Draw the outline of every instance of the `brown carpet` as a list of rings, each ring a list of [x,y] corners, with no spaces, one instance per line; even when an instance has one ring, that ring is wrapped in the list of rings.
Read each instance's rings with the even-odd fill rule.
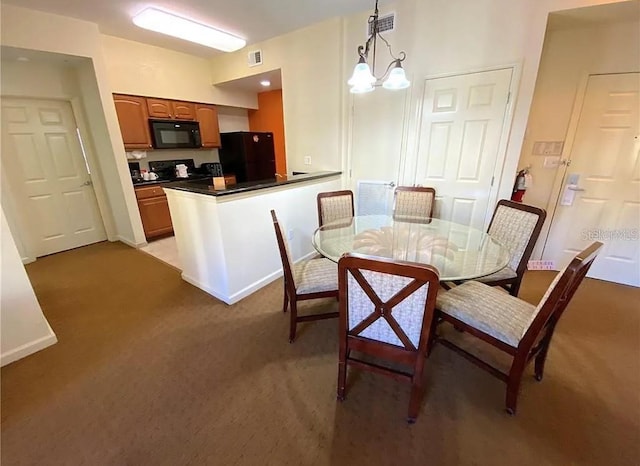
[[[287,343],[287,318],[281,311],[282,281],[277,281],[230,308],[180,279],[179,272],[149,256],[120,244],[102,243],[37,260],[26,267],[44,311],[60,343],[2,369],[2,465],[280,465],[575,464],[628,465],[640,463],[640,345],[639,290],[593,280],[583,283],[555,333],[543,382],[536,383],[529,370],[523,382],[518,415],[510,418],[504,411],[505,385],[445,348],[437,346],[426,365],[426,396],[416,425],[405,424],[409,386],[375,374],[351,371],[346,402],[335,400],[337,368],[337,320],[304,323],[294,344]],[[527,274],[521,296],[532,302],[537,301],[553,276],[546,271]],[[330,300],[319,306],[336,306]]]

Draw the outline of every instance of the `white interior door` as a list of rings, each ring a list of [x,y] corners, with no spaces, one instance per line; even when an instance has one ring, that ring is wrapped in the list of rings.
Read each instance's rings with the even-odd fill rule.
[[[356,214],[360,210],[364,213],[382,213],[381,210],[359,207],[372,205],[378,199],[378,208],[384,204],[384,210],[388,212],[392,205],[394,189],[399,179],[400,167],[403,150],[403,136],[405,128],[405,107],[408,90],[402,91],[390,91],[379,89],[372,93],[353,95],[350,131],[350,158],[349,163],[350,187],[356,195]],[[359,192],[365,193],[369,200],[359,200]]]
[[[497,174],[504,156],[503,137],[513,70],[509,68],[498,70],[466,74],[426,80],[418,145],[418,154],[415,184],[436,188],[436,200],[433,216],[482,229],[494,208],[497,189]]]
[[[4,186],[3,191],[10,194],[14,213],[21,219],[14,219],[14,224],[22,226],[20,235],[26,238],[30,254],[37,257],[105,240],[106,235],[96,200],[88,168],[79,140],[70,102],[2,98],[2,126],[1,159],[4,179],[9,186]]]
[[[562,188],[553,218],[550,231],[543,253],[543,259],[555,261],[557,268],[562,268],[579,252],[596,239],[606,244],[590,270],[589,276],[619,283],[640,286],[640,244],[638,236],[640,225],[640,129],[639,108],[640,73],[624,74],[594,75],[589,77],[570,155],[569,165],[566,169]]]

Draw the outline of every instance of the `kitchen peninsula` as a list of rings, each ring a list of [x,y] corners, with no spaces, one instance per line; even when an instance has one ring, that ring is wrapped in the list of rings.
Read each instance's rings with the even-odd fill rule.
[[[233,304],[281,276],[282,268],[271,218],[269,212],[274,209],[285,228],[294,262],[314,253],[311,238],[317,226],[316,196],[319,192],[339,190],[342,186],[341,173],[332,171],[289,176],[254,182],[241,183],[217,190],[212,185],[212,179],[176,182],[163,186],[168,202],[181,263],[183,279],[228,304]]]

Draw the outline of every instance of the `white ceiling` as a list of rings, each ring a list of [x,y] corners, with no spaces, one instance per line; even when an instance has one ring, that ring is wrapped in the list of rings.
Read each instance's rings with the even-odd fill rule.
[[[346,15],[360,11],[373,10],[375,0],[178,0],[158,0],[154,2],[130,0],[2,0],[4,3],[81,19],[97,23],[102,33],[209,58],[221,52],[212,49],[139,28],[131,22],[131,17],[149,6],[154,6],[220,29],[245,39],[249,45],[289,32],[332,17]],[[382,0],[380,4],[388,3],[392,0]]]

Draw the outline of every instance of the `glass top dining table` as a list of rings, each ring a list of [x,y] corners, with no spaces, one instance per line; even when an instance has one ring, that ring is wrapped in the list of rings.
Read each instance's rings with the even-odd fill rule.
[[[441,281],[469,280],[492,274],[504,268],[509,262],[509,252],[505,246],[485,232],[475,228],[435,218],[420,223],[394,220],[392,216],[382,215],[367,215],[338,220],[326,224],[316,230],[312,239],[315,249],[325,257],[335,262],[345,253],[358,253],[392,259],[433,265],[438,269]]]

